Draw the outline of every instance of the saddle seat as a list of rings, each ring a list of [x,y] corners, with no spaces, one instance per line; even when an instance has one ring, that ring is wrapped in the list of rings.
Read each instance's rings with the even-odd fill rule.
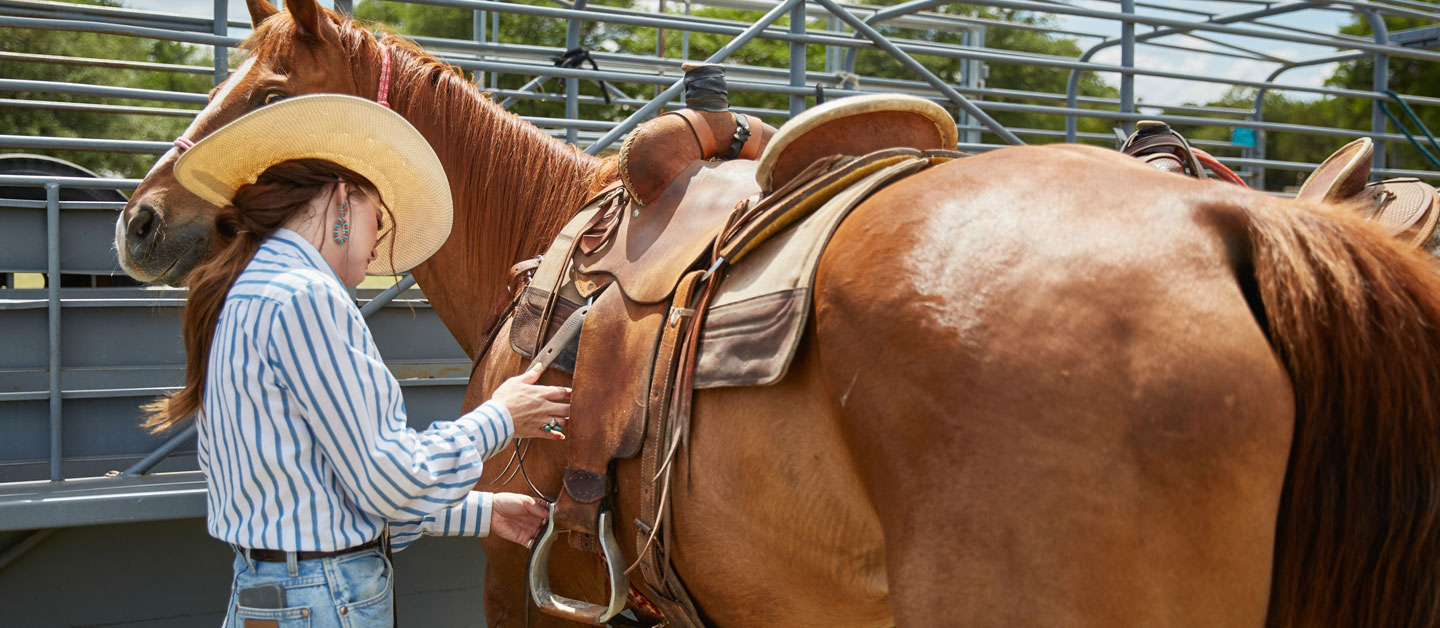
[[[677,628],[698,625],[694,609],[658,543],[669,487],[670,460],[688,438],[689,403],[696,387],[770,384],[783,377],[803,333],[815,271],[826,242],[850,209],[887,184],[955,157],[956,127],[943,108],[923,99],[896,95],[847,98],[810,109],[776,131],[758,161],[692,159],[677,170],[656,170],[655,179],[639,180],[636,167],[659,154],[658,146],[699,145],[698,134],[685,139],[676,124],[694,129],[688,116],[661,116],[626,143],[630,175],[587,202],[553,242],[516,306],[510,346],[525,357],[570,353],[546,346],[567,317],[581,317],[578,348],[573,366],[572,420],[567,431],[567,463],[551,522],[531,558],[531,588],[542,611],[577,621],[600,623],[621,609],[629,581],[614,566],[637,564],[646,581],[644,592]],[[605,606],[559,597],[549,590],[545,563],[555,527],[570,531],[571,544],[587,549],[601,548],[611,574],[611,604]],[[640,495],[641,514],[610,524],[606,505],[617,491]],[[641,485],[613,487],[611,462],[640,455]],[[611,524],[636,540],[627,556],[619,556]],[[657,192],[648,187],[662,177],[670,178]],[[685,155],[705,155],[704,146]]]
[[[1415,178],[1398,178],[1369,183],[1373,163],[1374,145],[1370,138],[1360,138],[1349,143],[1323,161],[1305,181],[1297,193],[1296,200],[1335,203],[1353,206],[1388,235],[1406,242],[1412,247],[1423,247],[1429,241],[1440,219],[1440,198],[1435,188]]]

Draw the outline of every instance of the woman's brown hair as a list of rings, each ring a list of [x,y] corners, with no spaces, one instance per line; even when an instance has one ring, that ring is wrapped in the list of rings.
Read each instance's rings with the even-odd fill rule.
[[[367,179],[333,162],[316,159],[300,159],[275,164],[261,174],[255,183],[240,187],[231,202],[216,214],[210,255],[192,271],[188,282],[189,292],[183,318],[183,334],[187,361],[184,388],[143,406],[147,416],[142,425],[155,433],[171,429],[201,409],[211,344],[221,311],[230,288],[266,239],[304,210],[308,203],[330,185],[342,180],[365,191],[376,189]],[[382,200],[372,196],[377,212],[386,211]],[[394,220],[385,220],[393,228]]]

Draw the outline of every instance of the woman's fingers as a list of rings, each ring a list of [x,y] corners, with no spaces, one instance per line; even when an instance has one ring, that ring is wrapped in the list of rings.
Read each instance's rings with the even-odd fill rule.
[[[522,382],[528,384],[534,384],[539,378],[543,372],[543,368],[537,365],[516,377]]]

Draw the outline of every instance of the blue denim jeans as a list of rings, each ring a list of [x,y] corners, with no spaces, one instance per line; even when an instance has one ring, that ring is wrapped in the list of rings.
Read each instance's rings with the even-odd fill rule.
[[[234,565],[234,579],[224,628],[245,628],[246,620],[254,620],[251,625],[282,628],[393,628],[393,567],[380,549],[370,549],[340,556],[300,561],[280,562],[253,561],[237,550]],[[248,608],[238,604],[238,590],[268,584],[279,585],[284,591],[286,607],[277,609]]]

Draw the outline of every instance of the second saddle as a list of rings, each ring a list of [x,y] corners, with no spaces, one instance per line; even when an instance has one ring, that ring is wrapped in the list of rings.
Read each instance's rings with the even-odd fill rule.
[[[1430,241],[1440,220],[1440,198],[1435,188],[1415,178],[1399,178],[1369,183],[1375,146],[1370,138],[1360,138],[1349,143],[1323,161],[1307,178],[1296,194],[1297,200],[1338,204],[1353,207],[1388,234],[1416,248],[1425,247]],[[1244,185],[1241,180],[1211,156],[1190,146],[1186,140],[1163,123],[1154,121],[1140,121],[1135,132],[1125,141],[1122,151],[1138,158],[1161,170],[1206,179],[1211,172],[1221,179]]]

